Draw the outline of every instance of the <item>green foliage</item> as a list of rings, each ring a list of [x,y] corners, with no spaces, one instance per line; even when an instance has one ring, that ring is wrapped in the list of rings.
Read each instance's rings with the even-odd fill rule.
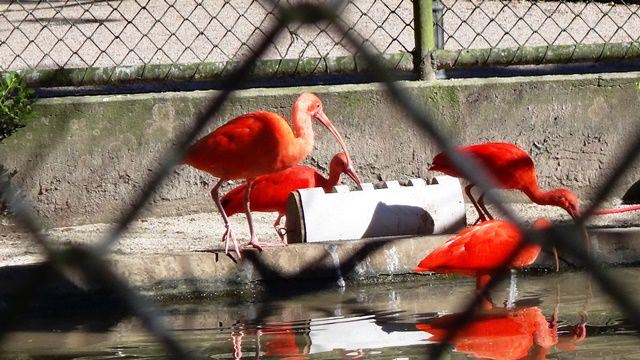
[[[27,121],[33,118],[36,114],[32,107],[34,100],[33,95],[34,91],[26,87],[25,83],[19,74],[15,73],[0,74],[0,141],[11,135],[19,128],[24,127]]]

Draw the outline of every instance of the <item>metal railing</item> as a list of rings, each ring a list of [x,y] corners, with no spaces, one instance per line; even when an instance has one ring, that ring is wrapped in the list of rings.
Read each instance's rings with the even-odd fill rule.
[[[278,21],[273,5],[254,0],[232,2],[219,0],[208,2],[182,0],[170,1],[103,1],[71,0],[25,2],[12,0],[0,3],[0,71],[21,71],[33,86],[65,86],[107,84],[127,82],[218,79],[238,65],[237,60],[256,51],[256,45],[245,40],[265,38],[265,27]],[[362,44],[387,57],[387,64],[401,71],[414,72],[419,78],[433,78],[433,70],[473,66],[581,62],[636,58],[640,57],[640,5],[617,1],[608,3],[597,1],[415,0],[361,0],[344,3],[339,10],[341,23],[348,31],[362,34]],[[307,27],[289,26],[283,36],[272,42],[252,71],[250,76],[267,78],[291,76],[356,73],[364,71],[357,49],[334,31],[335,25],[319,23]]]
[[[454,165],[484,192],[488,201],[492,202],[505,218],[514,222],[524,231],[526,241],[556,246],[560,250],[569,252],[582,263],[600,286],[623,311],[633,326],[640,330],[640,308],[582,246],[580,226],[590,217],[622,175],[636,160],[640,152],[640,133],[630,138],[632,142],[613,171],[606,179],[593,198],[592,204],[574,225],[553,228],[544,232],[534,232],[527,228],[496,192],[487,192],[494,180],[483,168],[470,159],[464,158],[455,150],[453,142],[444,135],[430,109],[412,100],[407,91],[396,82],[394,76],[371,48],[364,46],[362,37],[343,23],[335,10],[337,3],[326,6],[304,4],[281,8],[277,5],[273,10],[279,20],[271,24],[260,34],[253,34],[259,40],[253,50],[228,74],[222,78],[223,90],[217,93],[197,116],[193,126],[176,138],[176,146],[165,154],[160,165],[147,180],[143,190],[136,198],[133,206],[127,209],[109,234],[96,246],[89,248],[72,245],[62,248],[53,247],[28,201],[20,193],[19,189],[6,178],[0,181],[0,198],[18,224],[31,233],[34,240],[46,255],[48,266],[28,280],[5,302],[0,315],[0,335],[6,335],[12,323],[18,320],[39,287],[55,273],[65,277],[74,272],[103,285],[110,292],[121,298],[130,310],[165,347],[172,356],[183,359],[196,357],[160,321],[155,307],[148,306],[149,300],[136,293],[110,269],[105,260],[110,248],[121,236],[182,156],[188,146],[220,110],[230,96],[246,79],[260,57],[292,26],[304,27],[330,23],[345,45],[357,49],[366,65],[372,80],[383,82],[394,102],[403,108],[412,122],[441,149],[447,152]],[[283,293],[279,291],[282,286],[303,278],[299,274],[282,275],[262,262],[259,255],[249,252],[247,258],[260,272],[269,274],[270,281],[265,281],[267,299],[283,296],[291,297],[334,286],[336,279],[316,282],[295,292]],[[483,294],[471,295],[472,299],[466,310],[445,338],[443,343],[432,348],[431,357],[439,357],[455,334],[478,309]],[[372,252],[377,251],[381,243],[371,243],[364,246],[343,264],[342,273],[349,273],[358,262]],[[491,290],[510,261],[505,261],[485,289],[485,293]],[[509,260],[516,256],[520,249],[516,249]]]

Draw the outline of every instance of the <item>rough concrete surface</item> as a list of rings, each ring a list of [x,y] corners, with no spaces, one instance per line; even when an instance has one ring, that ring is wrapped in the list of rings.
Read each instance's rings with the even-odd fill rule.
[[[42,100],[36,104],[39,118],[0,144],[0,161],[15,175],[13,179],[23,189],[47,227],[115,222],[144,186],[149,176],[178,134],[190,124],[194,115],[216,91],[199,92],[75,97]],[[530,152],[537,167],[539,181],[543,189],[568,187],[586,202],[597,187],[620,159],[620,154],[638,124],[640,73],[528,77],[526,78],[449,80],[434,83],[408,82],[403,83],[417,102],[430,104],[437,111],[439,127],[460,144],[494,141],[514,142]],[[236,92],[219,115],[209,123],[208,131],[237,115],[260,109],[275,111],[288,117],[295,99],[301,91],[313,91],[321,97],[325,105],[325,111],[345,138],[362,181],[403,180],[414,177],[430,177],[426,170],[437,150],[432,141],[421,133],[394,104],[380,85],[366,84],[277,89],[255,89]],[[181,165],[175,169],[147,206],[143,216],[192,214],[209,211],[213,208],[210,194],[215,178]],[[326,172],[326,163],[339,148],[327,131],[316,125],[316,147],[306,162]],[[634,164],[612,191],[611,199],[619,198],[640,176],[638,164]],[[521,195],[510,195],[510,200],[524,200]]]
[[[224,254],[218,241],[224,229],[218,219],[213,219],[210,213],[172,218],[161,218],[139,221],[116,245],[108,259],[112,268],[136,289],[155,295],[183,295],[195,292],[214,293],[243,290],[260,285],[262,280],[278,281],[277,275],[263,271],[252,261],[234,262]],[[261,254],[254,250],[242,254],[247,259],[252,253],[258,261],[276,271],[279,276],[298,276],[302,279],[334,279],[338,284],[342,281],[361,282],[379,281],[380,276],[408,274],[425,255],[446,241],[452,235],[436,235],[317,243],[293,244],[285,248],[266,248]],[[37,269],[42,258],[36,246],[26,235],[19,232],[0,235],[0,279],[3,284],[0,294],[12,291]],[[600,263],[614,265],[637,264],[640,257],[640,239],[638,228],[621,229],[599,229],[591,232],[591,246]],[[105,224],[51,229],[50,234],[61,247],[64,243],[92,244],[109,228]],[[75,294],[97,286],[72,275],[72,283],[61,278],[48,282],[47,289],[62,295]],[[517,204],[518,212],[530,220],[543,214],[559,220],[567,217],[553,211],[549,212]],[[278,241],[270,226],[271,216],[260,216],[257,222],[260,240]],[[618,217],[607,219],[606,224],[629,225],[640,225],[639,215]],[[533,267],[549,270],[553,268],[552,258],[544,252]],[[563,268],[570,269],[581,264],[569,254],[560,251]],[[246,227],[237,216],[233,224],[244,242],[247,238]]]
[[[111,250],[115,257],[136,263],[142,262],[138,256],[157,256],[156,259],[182,254],[199,257],[222,251],[221,237],[224,232],[224,226],[217,213],[203,213],[191,215],[170,217],[147,218],[136,221]],[[17,228],[0,234],[0,267],[19,265],[34,264],[44,260],[38,247],[27,234]],[[76,226],[54,228],[47,231],[55,245],[62,246],[69,244],[82,244],[89,245],[96,244],[107,232],[111,228],[111,224],[92,224]],[[539,217],[546,217],[558,223],[569,222],[570,218],[563,210],[552,207],[543,207],[533,204],[517,204],[508,204],[522,219],[531,222]],[[633,229],[640,226],[640,211],[620,214],[593,217],[588,224],[590,228],[616,228],[611,231],[621,231],[626,228]],[[254,213],[256,234],[260,240],[275,244],[281,244],[272,226],[276,215],[272,213]],[[249,237],[248,229],[244,215],[236,215],[229,219],[239,242],[246,243]],[[438,245],[451,235],[411,237],[425,239]],[[477,214],[471,205],[467,203],[467,221],[472,224],[477,218]],[[298,263],[294,260],[283,258],[282,263],[293,268],[305,266],[304,262]],[[313,244],[289,246],[301,250]],[[640,258],[624,258],[625,262],[636,261]],[[403,260],[403,270],[412,262]],[[426,252],[417,252],[414,256],[423,257]],[[611,262],[616,263],[614,255]],[[278,251],[276,248],[267,251]]]

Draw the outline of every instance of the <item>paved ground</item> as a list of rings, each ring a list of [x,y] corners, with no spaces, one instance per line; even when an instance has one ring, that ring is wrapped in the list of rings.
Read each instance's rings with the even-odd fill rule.
[[[224,231],[223,223],[216,214],[207,213],[177,217],[169,217],[145,219],[134,223],[132,227],[116,245],[113,250],[116,255],[161,254],[169,255],[190,252],[194,252],[221,248],[221,237]],[[30,240],[29,236],[19,231],[11,231],[0,234],[0,266],[26,264],[42,260],[38,247]],[[50,236],[61,245],[68,242],[90,244],[95,243],[111,227],[107,223],[51,229]],[[595,227],[621,227],[640,226],[640,212],[597,217],[590,221],[589,225]],[[544,207],[528,204],[515,204],[514,209],[526,219],[531,220],[541,216],[559,220],[568,220],[568,216],[561,210],[550,207]],[[275,215],[255,212],[256,232],[261,241],[280,242],[272,227]],[[236,215],[231,218],[232,225],[237,237],[245,243],[248,239],[248,230],[244,216]],[[473,221],[477,218],[471,205],[467,203],[467,221]]]
[[[217,62],[238,59],[249,52],[251,44],[274,19],[269,13],[269,6],[254,0],[197,2],[190,0],[144,2],[137,0],[113,1],[80,1],[61,0],[42,2],[0,2],[0,65],[0,70],[16,70],[35,67],[44,68],[183,63],[206,61]],[[640,39],[639,6],[609,3],[559,2],[444,0],[444,44],[446,49],[528,46],[555,44],[618,42]],[[412,50],[414,46],[412,2],[397,0],[357,0],[349,3],[343,11],[343,19],[379,51],[389,53]],[[293,26],[267,51],[266,58],[300,58],[326,56],[330,57],[350,54],[353,49],[341,43],[343,37],[324,25],[303,27]]]

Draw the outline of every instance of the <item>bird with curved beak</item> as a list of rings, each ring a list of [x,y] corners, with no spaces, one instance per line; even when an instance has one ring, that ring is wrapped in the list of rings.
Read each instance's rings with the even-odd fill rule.
[[[276,173],[261,176],[256,178],[253,185],[250,199],[251,211],[266,212],[278,212],[278,216],[273,226],[285,245],[286,241],[284,235],[286,231],[280,224],[282,218],[286,213],[287,201],[290,193],[299,189],[319,187],[323,188],[325,192],[330,192],[333,187],[341,182],[341,174],[345,174],[357,184],[361,182],[351,162],[346,153],[340,152],[333,156],[329,166],[329,177],[326,178],[314,168],[298,165]],[[246,195],[247,187],[246,182],[230,191],[220,200],[227,216],[231,216],[244,210],[244,204],[243,200]]]
[[[296,165],[309,155],[314,145],[313,120],[317,120],[331,132],[341,146],[348,159],[350,159],[345,143],[337,130],[323,111],[323,104],[316,95],[309,93],[302,93],[293,105],[292,126],[281,116],[271,112],[261,111],[240,116],[219,127],[199,140],[188,149],[182,162],[220,178],[210,193],[223,219],[226,229],[223,238],[226,253],[232,243],[239,258],[240,250],[219,197],[219,189],[227,180],[246,179],[247,185],[244,208],[250,231],[250,240],[247,245],[260,249],[265,245],[258,242],[255,235],[250,209],[250,194],[255,177],[281,171]]]

